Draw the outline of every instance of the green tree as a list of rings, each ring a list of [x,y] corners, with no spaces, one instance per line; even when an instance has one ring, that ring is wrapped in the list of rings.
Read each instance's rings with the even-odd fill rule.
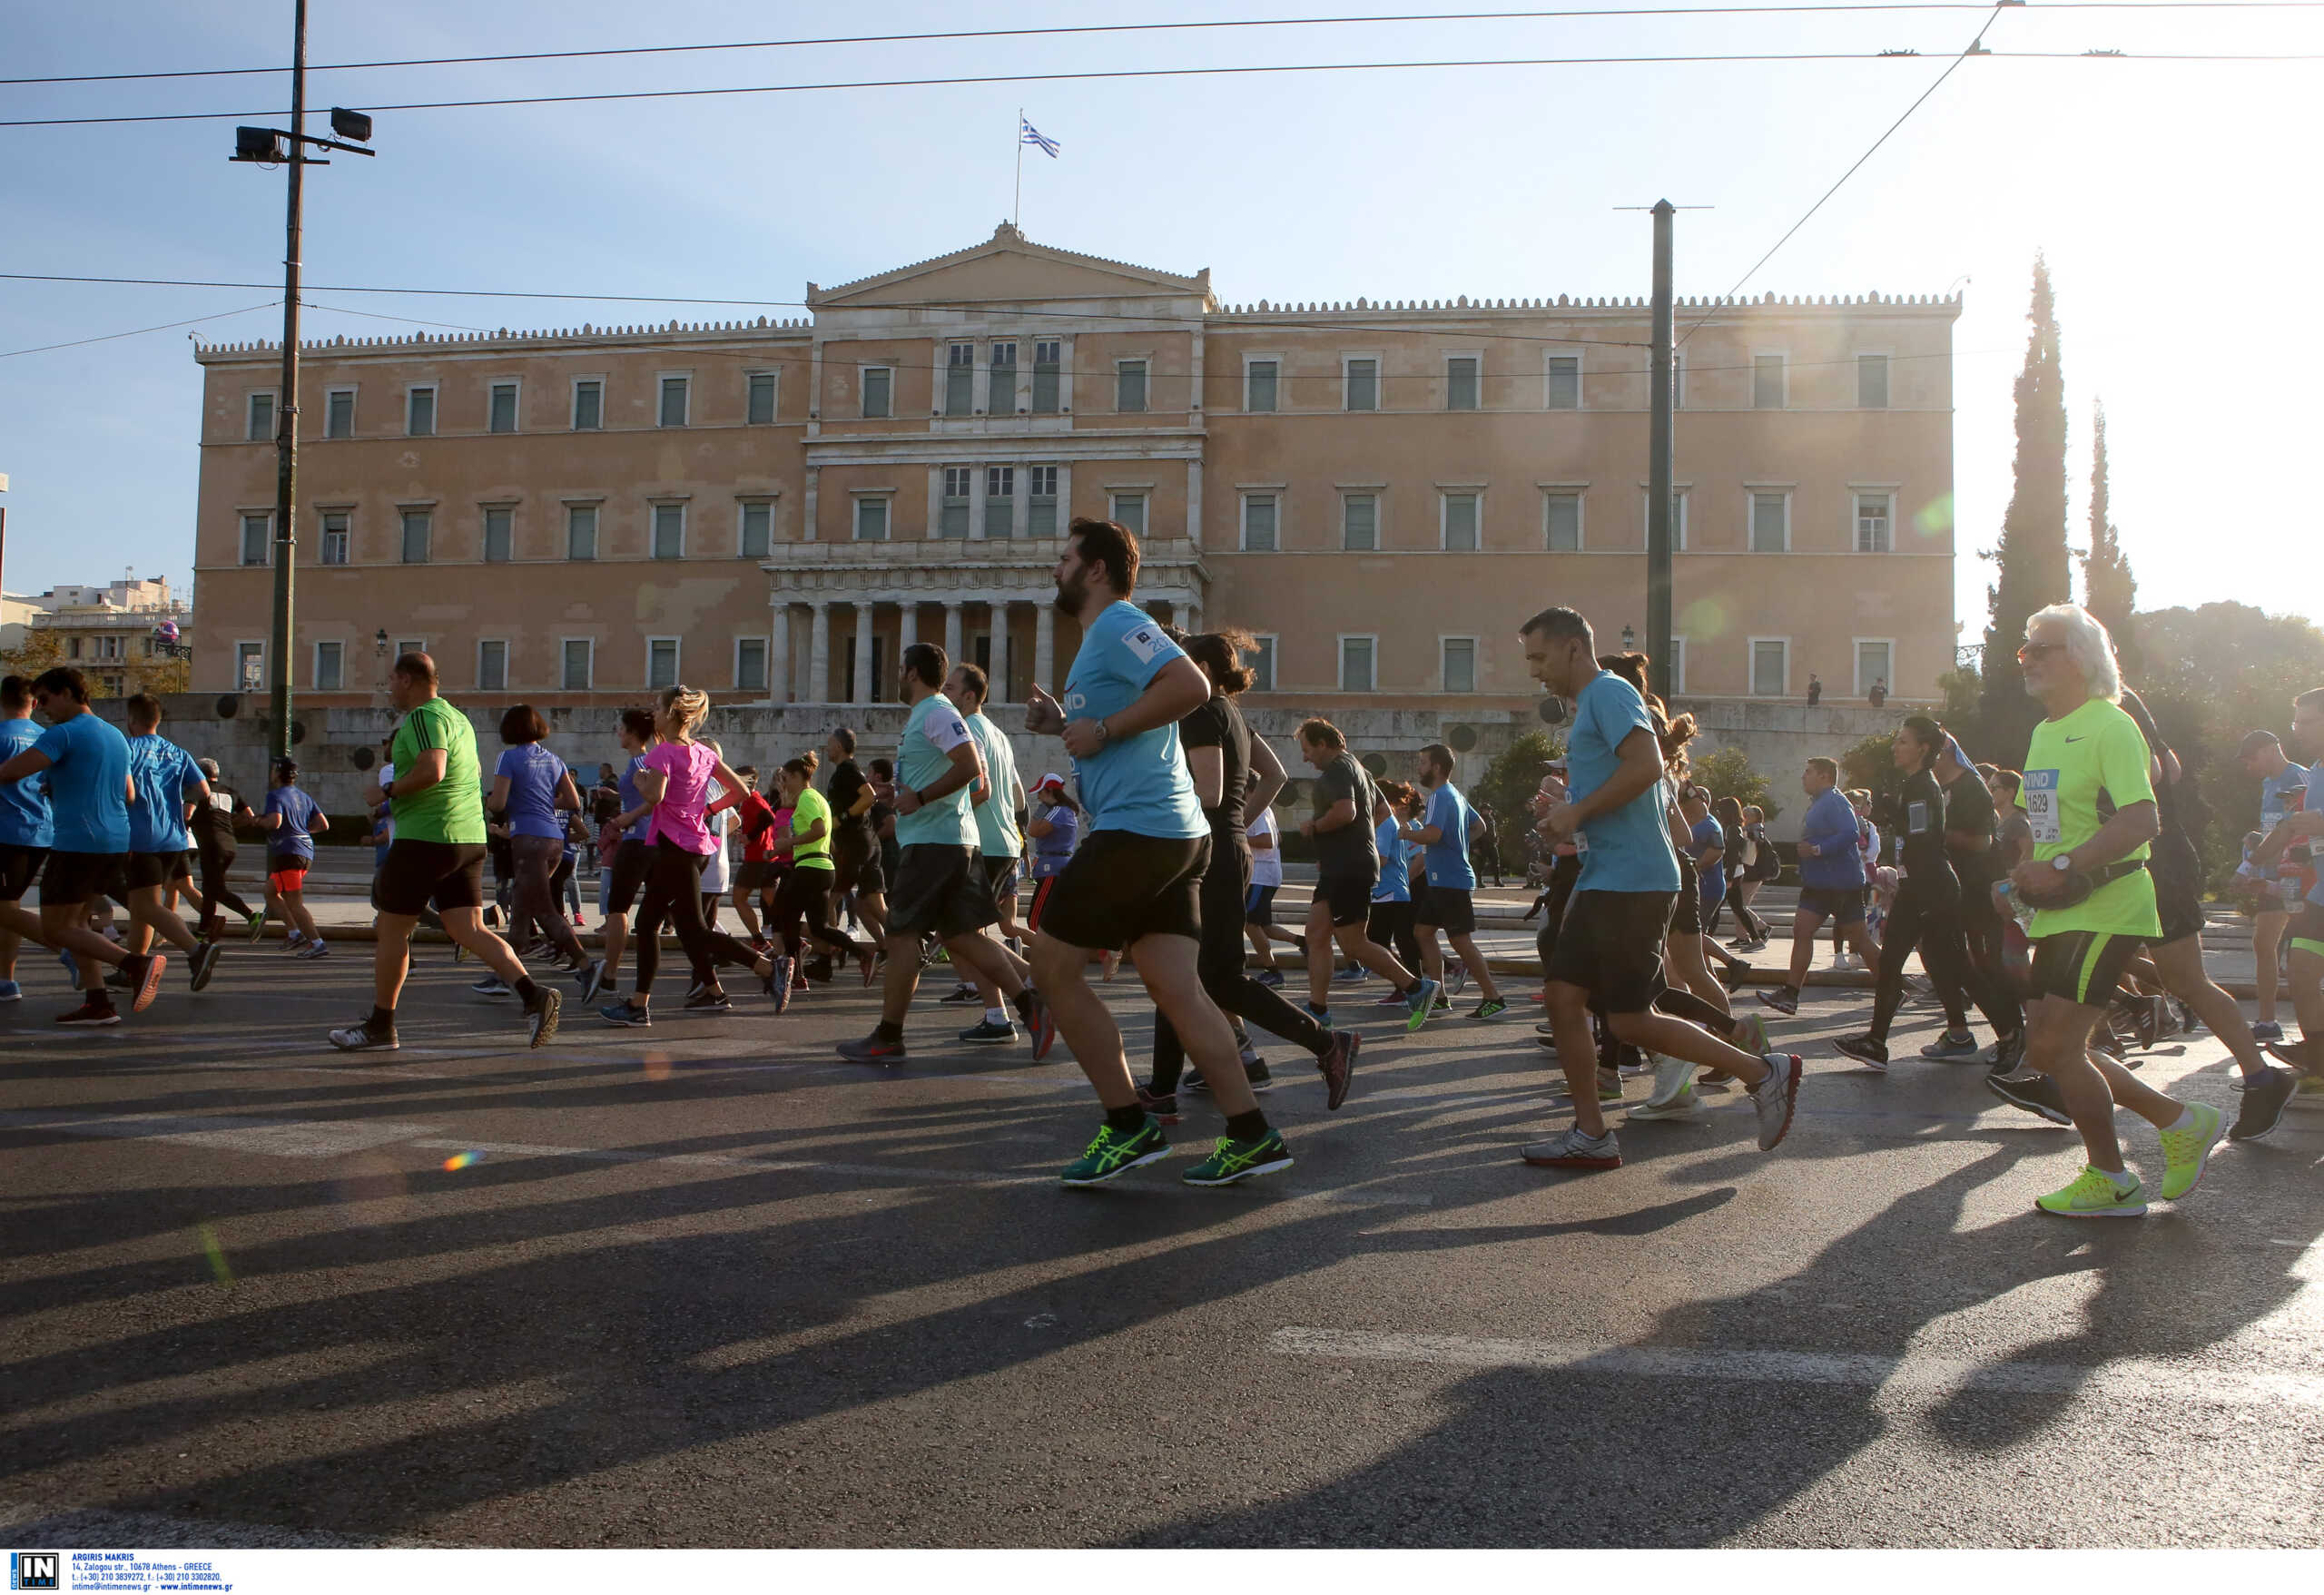
[[[2071,598],[2071,573],[2066,532],[2066,415],[2063,399],[2059,331],[2046,261],[2037,254],[2029,318],[2032,327],[2024,363],[2014,387],[2016,437],[2014,490],[1993,555],[1996,566],[1981,669],[1982,731],[1996,760],[2019,766],[2040,712],[2027,696],[2015,656],[2028,616],[2041,608]]]
[[[2107,627],[2115,643],[2117,655],[2125,672],[2135,674],[2142,660],[2134,633],[2136,583],[2110,515],[2109,475],[2105,415],[2102,405],[2095,407],[2089,546],[2082,555],[2085,608]]]
[[[1770,821],[1782,811],[1772,800],[1769,778],[1752,770],[1744,748],[1729,745],[1689,761],[1694,782],[1709,790],[1715,799],[1732,796],[1743,806],[1758,805]]]
[[[1890,732],[1873,733],[1854,743],[1839,758],[1845,787],[1868,790],[1877,797],[1900,793],[1902,778],[1895,766],[1893,753],[1894,734]]]
[[[26,627],[22,648],[0,652],[0,673],[34,678],[49,669],[65,662],[58,635],[53,630]]]
[[[1539,787],[1546,763],[1564,753],[1564,743],[1542,732],[1530,731],[1516,737],[1505,750],[1492,759],[1470,793],[1472,800],[1486,802],[1497,818],[1497,836],[1505,867],[1514,865],[1513,872],[1522,877],[1527,855],[1525,839],[1532,822],[1529,802]]]

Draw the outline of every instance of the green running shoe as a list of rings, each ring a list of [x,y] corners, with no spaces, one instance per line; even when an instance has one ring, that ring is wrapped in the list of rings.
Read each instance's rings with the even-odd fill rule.
[[[1508,1004],[1504,999],[1490,998],[1482,1000],[1470,1011],[1467,1017],[1472,1020],[1490,1020],[1499,1017],[1507,1011]]]
[[[2209,1156],[2223,1132],[2223,1115],[2209,1104],[2197,1103],[2187,1105],[2192,1120],[2183,1128],[2161,1130],[2160,1137],[2168,1165],[2160,1190],[2165,1200],[2176,1200],[2192,1193],[2199,1183]]]
[[[2092,1167],[2086,1167],[2079,1177],[2066,1186],[2036,1198],[2036,1207],[2059,1216],[2079,1218],[2143,1216],[2147,1210],[2142,1186],[2134,1180],[2127,1190],[2118,1190],[2108,1175]]]
[[[1221,1186],[1288,1168],[1294,1161],[1279,1132],[1272,1128],[1256,1140],[1241,1141],[1222,1135],[1209,1156],[1181,1176],[1185,1184],[1201,1186]]]
[[[1168,1154],[1169,1147],[1159,1122],[1149,1113],[1137,1131],[1125,1137],[1109,1125],[1102,1126],[1080,1158],[1068,1167],[1060,1175],[1061,1184],[1072,1187],[1086,1187],[1102,1184],[1128,1170],[1162,1158]]]

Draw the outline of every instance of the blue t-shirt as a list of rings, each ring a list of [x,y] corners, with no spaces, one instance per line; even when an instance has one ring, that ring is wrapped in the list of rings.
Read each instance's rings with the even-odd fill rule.
[[[1665,819],[1663,786],[1658,782],[1616,810],[1591,817],[1582,827],[1578,838],[1582,863],[1576,891],[1676,892],[1680,880]],[[1577,802],[1605,784],[1620,766],[1619,746],[1634,732],[1654,733],[1641,696],[1625,679],[1602,671],[1578,694],[1568,750],[1571,798]]]
[[[644,805],[644,799],[635,785],[635,777],[644,763],[645,755],[641,751],[630,760],[618,778],[616,785],[622,812],[635,812]],[[647,841],[653,816],[649,807],[647,812],[623,833],[622,841]]]
[[[110,724],[86,710],[43,732],[34,745],[52,761],[47,777],[55,852],[119,855],[129,851],[127,793],[129,751],[126,736]]]
[[[1707,909],[1722,901],[1727,891],[1723,856],[1704,866],[1700,862],[1701,854],[1708,849],[1725,849],[1725,829],[1715,817],[1708,814],[1691,828],[1692,851],[1698,861],[1699,901]]]
[[[192,845],[184,820],[185,797],[204,779],[188,754],[157,733],[129,739],[131,777],[136,790],[136,800],[128,806],[131,852],[183,852]]]
[[[309,827],[320,811],[317,802],[305,791],[291,784],[271,787],[265,801],[263,813],[283,815],[281,826],[266,833],[269,860],[292,858],[311,863],[315,852]]]
[[[555,802],[559,783],[568,772],[562,759],[537,743],[508,746],[500,756],[494,773],[510,779],[506,812],[512,835],[561,840],[566,831]]]
[[[1093,831],[1122,831],[1156,838],[1193,839],[1210,835],[1182,753],[1175,721],[1129,736],[1116,738],[1093,757],[1075,761],[1078,789]],[[1088,626],[1068,678],[1062,707],[1068,720],[1101,719],[1126,708],[1137,699],[1163,668],[1185,655],[1148,614],[1125,600],[1116,600]]]
[[[1858,818],[1844,793],[1835,787],[1825,789],[1812,800],[1803,823],[1800,842],[1817,847],[1814,857],[1802,852],[1797,862],[1802,889],[1852,891],[1862,887],[1866,879]]]
[[[1039,815],[1052,827],[1049,834],[1033,838],[1032,877],[1039,879],[1061,873],[1074,852],[1078,837],[1080,815],[1070,804],[1059,802],[1040,812]]]
[[[1432,887],[1473,891],[1478,881],[1469,857],[1469,832],[1473,812],[1461,793],[1448,781],[1433,790],[1422,824],[1439,828],[1443,834],[1438,842],[1425,844],[1427,881]]]
[[[0,785],[0,843],[21,848],[47,848],[53,844],[54,833],[45,784],[47,776],[44,773]],[[28,717],[0,720],[0,764],[37,744],[43,729]]]
[[[1372,901],[1399,903],[1410,901],[1409,873],[1410,854],[1414,845],[1403,838],[1399,830],[1399,821],[1393,815],[1375,829],[1375,843],[1379,857],[1380,871],[1372,894]]]

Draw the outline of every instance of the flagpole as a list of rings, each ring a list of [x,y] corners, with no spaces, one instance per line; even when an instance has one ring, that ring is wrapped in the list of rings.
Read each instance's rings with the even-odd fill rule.
[[[1013,228],[1019,226],[1021,219],[1021,179],[1024,119],[1021,106],[1019,112],[1019,127],[1015,136],[1016,153],[1016,182],[1011,222]]]

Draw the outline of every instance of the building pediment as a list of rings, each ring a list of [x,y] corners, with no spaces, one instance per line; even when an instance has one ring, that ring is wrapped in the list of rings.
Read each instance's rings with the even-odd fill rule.
[[[918,306],[1002,305],[1047,300],[1108,300],[1192,296],[1211,310],[1208,268],[1189,277],[1032,243],[1005,222],[990,240],[968,249],[828,289],[809,283],[806,300],[814,310]]]

